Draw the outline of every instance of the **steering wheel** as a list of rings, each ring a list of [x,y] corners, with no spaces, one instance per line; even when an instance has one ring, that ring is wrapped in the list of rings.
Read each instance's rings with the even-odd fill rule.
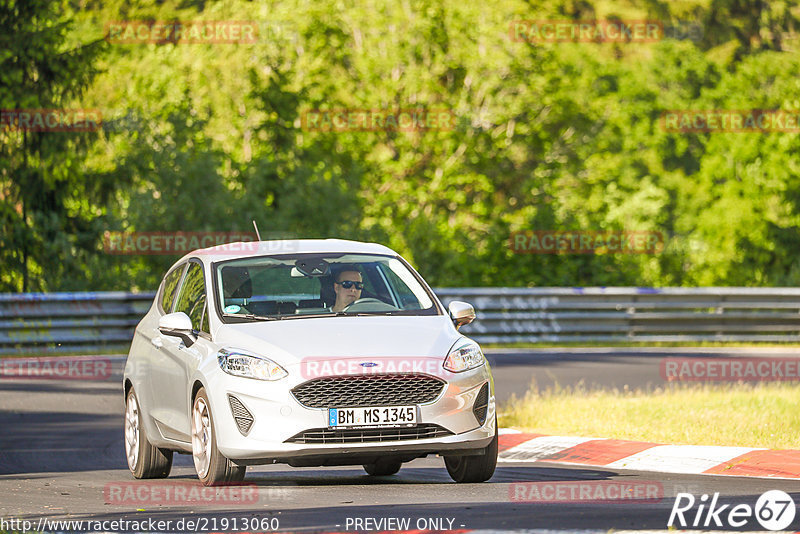
[[[355,301],[343,309],[343,311],[358,311],[358,309],[352,310],[353,307],[357,307],[368,308],[363,311],[397,311],[396,307],[386,303],[376,298],[369,297],[365,298],[362,298]],[[367,306],[360,306],[365,305]]]

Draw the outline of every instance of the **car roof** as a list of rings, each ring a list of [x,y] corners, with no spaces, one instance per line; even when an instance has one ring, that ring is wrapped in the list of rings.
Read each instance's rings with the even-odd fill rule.
[[[396,252],[389,248],[380,244],[338,239],[297,239],[295,240],[278,240],[229,243],[192,251],[177,261],[176,265],[190,258],[197,258],[202,260],[206,263],[256,256],[314,253],[339,253],[376,254],[398,256]]]

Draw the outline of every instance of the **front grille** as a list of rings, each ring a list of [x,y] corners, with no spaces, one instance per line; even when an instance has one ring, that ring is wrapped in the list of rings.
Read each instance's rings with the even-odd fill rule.
[[[473,413],[481,426],[485,422],[488,408],[489,390],[489,385],[488,382],[483,385],[477,396],[473,406]]]
[[[254,421],[254,417],[247,409],[239,399],[234,396],[229,394],[228,397],[231,410],[238,428],[241,434],[246,436],[249,432]]]
[[[413,405],[431,402],[440,395],[446,384],[444,380],[428,375],[408,374],[382,375],[366,375],[320,378],[303,383],[292,390],[294,397],[303,405],[310,408],[355,407],[405,405]]]
[[[432,424],[420,424],[414,427],[363,429],[334,429],[318,428],[304,431],[288,439],[285,443],[314,444],[359,443],[403,441],[443,437],[453,435],[453,433],[438,425]]]

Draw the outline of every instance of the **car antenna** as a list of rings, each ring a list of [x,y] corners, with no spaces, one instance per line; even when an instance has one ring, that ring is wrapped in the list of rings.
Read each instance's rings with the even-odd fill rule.
[[[254,220],[252,220],[254,228],[256,233],[257,239],[259,241],[261,241],[260,233],[259,232],[256,221]]]

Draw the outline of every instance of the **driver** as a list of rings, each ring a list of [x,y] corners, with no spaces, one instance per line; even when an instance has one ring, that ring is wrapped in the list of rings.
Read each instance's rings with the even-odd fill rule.
[[[360,272],[355,270],[346,270],[338,273],[334,282],[334,290],[336,297],[335,302],[330,311],[339,312],[357,300],[361,298],[361,294],[363,287],[362,276]]]

